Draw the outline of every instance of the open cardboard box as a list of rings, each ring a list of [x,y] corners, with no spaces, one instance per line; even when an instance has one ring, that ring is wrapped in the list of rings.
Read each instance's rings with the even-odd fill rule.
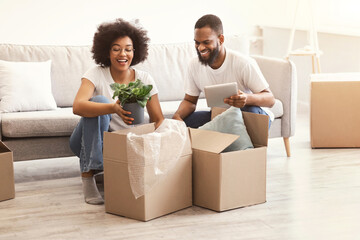
[[[0,142],[0,201],[11,199],[15,197],[14,175],[13,164],[13,154],[11,150],[1,141]]]
[[[360,73],[334,73],[330,74],[313,74],[311,77],[311,111],[310,115],[311,137],[311,148],[317,148],[353,147],[360,147],[360,113],[357,109],[360,101]]]
[[[220,153],[229,145],[239,137],[237,135],[227,134],[205,130],[197,129],[190,129],[193,153],[193,204],[217,211],[222,211],[266,202],[266,159],[268,136],[268,116],[251,113],[243,112],[244,121],[249,135],[255,148],[237,151]],[[212,118],[226,109],[212,108]]]
[[[104,161],[104,178],[105,210],[106,212],[135,219],[145,221],[185,208],[192,206],[192,153],[190,139],[188,137],[181,157],[174,168],[164,177],[146,194],[136,199],[132,192],[129,177],[127,154],[127,133],[132,132],[139,135],[154,132],[154,124],[146,124],[137,127],[111,132],[104,132],[104,147],[103,151]],[[145,167],[144,172],[146,177],[147,171],[153,170]]]

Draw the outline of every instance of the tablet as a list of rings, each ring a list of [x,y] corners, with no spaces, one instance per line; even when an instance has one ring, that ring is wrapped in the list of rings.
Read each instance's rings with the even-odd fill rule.
[[[238,90],[236,81],[231,83],[220,84],[208,86],[207,85],[204,89],[205,95],[207,102],[208,107],[221,107],[226,108],[230,107],[228,104],[224,103],[224,99],[237,94]]]

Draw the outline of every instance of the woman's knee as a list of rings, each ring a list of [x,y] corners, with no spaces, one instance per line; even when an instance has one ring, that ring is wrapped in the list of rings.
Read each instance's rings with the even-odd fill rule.
[[[109,99],[102,95],[97,95],[93,97],[90,100],[90,101],[100,103],[111,103]],[[105,114],[107,115],[102,115],[98,116],[101,120],[110,121],[111,119],[111,114]]]
[[[110,103],[109,99],[102,95],[98,95],[93,97],[89,100],[93,102],[104,103]]]

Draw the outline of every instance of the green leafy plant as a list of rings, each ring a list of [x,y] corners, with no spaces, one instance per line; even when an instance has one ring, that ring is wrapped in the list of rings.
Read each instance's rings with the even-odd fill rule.
[[[150,85],[145,85],[141,82],[142,81],[138,79],[134,82],[130,82],[128,85],[124,84],[114,83],[110,84],[111,89],[114,90],[113,99],[118,98],[122,106],[126,103],[133,103],[137,102],[140,106],[144,108],[146,106],[147,102],[147,101],[151,99],[150,92],[154,86]]]

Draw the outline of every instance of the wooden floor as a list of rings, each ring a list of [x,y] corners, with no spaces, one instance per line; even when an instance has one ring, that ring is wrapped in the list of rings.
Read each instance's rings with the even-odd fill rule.
[[[84,203],[80,179],[78,175],[78,165],[75,159],[66,160],[64,164],[55,159],[46,160],[42,167],[36,168],[41,162],[31,161],[24,163],[15,163],[16,185],[16,199],[0,202],[0,239],[195,239],[302,239],[360,239],[360,149],[311,149],[309,138],[309,118],[306,111],[298,115],[296,135],[291,138],[292,158],[286,157],[282,139],[269,139],[267,166],[267,203],[220,213],[194,206],[148,222],[142,222],[104,213],[104,206],[93,206]]]

